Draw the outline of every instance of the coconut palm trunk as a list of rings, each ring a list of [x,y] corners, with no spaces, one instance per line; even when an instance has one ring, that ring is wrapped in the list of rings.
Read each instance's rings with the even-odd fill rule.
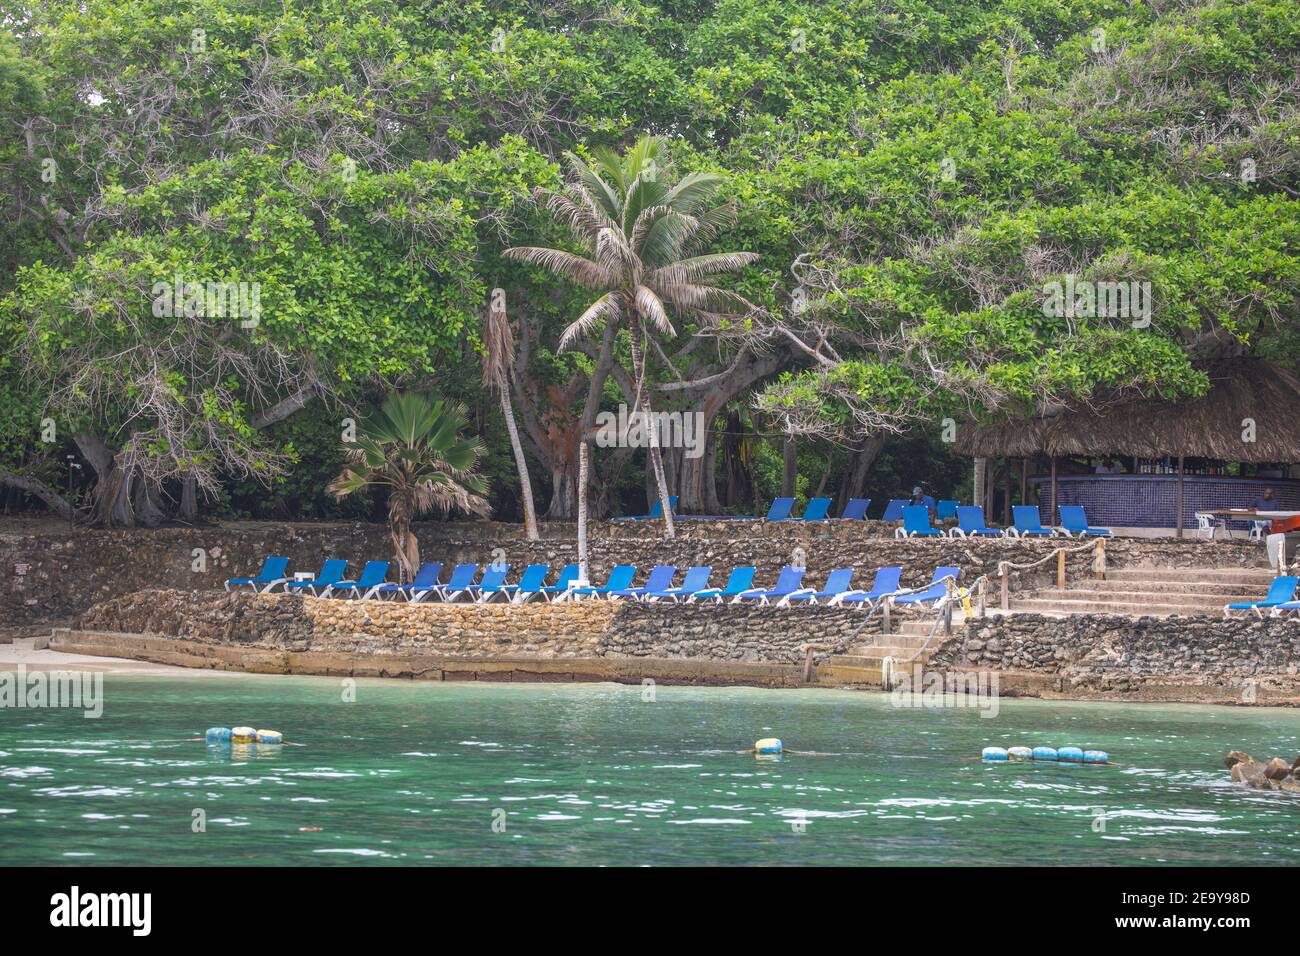
[[[648,439],[647,455],[654,477],[663,515],[666,538],[675,538],[675,528],[669,498],[658,429],[653,418],[645,381],[645,364],[642,343],[644,336],[644,326],[638,314],[630,331],[630,339],[634,379],[636,390],[636,411],[640,414]],[[629,296],[628,311],[635,316],[633,298]]]
[[[524,456],[507,383],[503,382],[498,386],[502,409],[520,481],[520,493],[527,540],[532,541],[540,539],[528,467]]]
[[[579,569],[579,579],[583,582],[588,582],[587,526],[588,518],[588,496],[587,492],[590,450],[584,436],[579,439],[578,493],[577,542]]]
[[[498,392],[503,413],[520,481],[520,491],[527,541],[538,541],[539,535],[530,478],[513,410],[509,384],[514,368],[514,341],[504,307],[504,293],[499,306],[495,299],[488,312],[484,333],[484,384]]]

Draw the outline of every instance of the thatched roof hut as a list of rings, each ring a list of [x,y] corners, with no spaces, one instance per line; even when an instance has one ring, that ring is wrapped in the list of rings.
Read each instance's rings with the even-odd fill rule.
[[[1212,385],[1200,398],[1172,402],[1144,399],[1126,401],[1100,409],[1066,408],[1053,415],[1030,418],[1002,418],[984,426],[972,425],[959,429],[955,450],[973,457],[1090,456],[1113,454],[1148,459],[1190,457],[1246,462],[1300,462],[1300,381],[1293,373],[1263,360],[1241,358],[1202,365]]]

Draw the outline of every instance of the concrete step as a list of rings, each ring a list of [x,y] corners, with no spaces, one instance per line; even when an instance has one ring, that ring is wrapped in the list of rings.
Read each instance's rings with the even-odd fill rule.
[[[896,660],[907,660],[918,654],[921,649],[917,647],[901,646],[890,644],[884,645],[867,645],[854,648],[853,652],[855,656],[876,659],[890,657]],[[930,654],[943,641],[937,640],[920,655],[927,658]]]
[[[1147,578],[1130,578],[1068,582],[1073,589],[1122,592],[1135,591],[1150,593],[1197,594],[1207,596],[1218,595],[1227,600],[1235,600],[1237,595],[1245,593],[1265,593],[1272,578],[1256,581],[1222,582],[1182,580],[1163,580]]]
[[[846,649],[848,653],[855,653],[857,648],[871,645],[887,645],[914,649],[924,645],[926,639],[926,635],[892,633],[888,635],[870,635],[861,642]]]
[[[1012,610],[1019,613],[1062,614],[1114,614],[1134,617],[1147,616],[1193,616],[1198,615],[1221,616],[1221,610],[1216,613],[1215,608],[1192,604],[1143,602],[1131,603],[1063,599],[1059,598],[1047,599],[1028,598],[1012,600]]]
[[[1158,582],[1195,584],[1203,583],[1249,584],[1254,585],[1262,583],[1265,588],[1275,575],[1267,568],[1123,568],[1107,570],[1107,581],[1140,581],[1145,583]]]
[[[1236,593],[1229,595],[1207,594],[1192,592],[1132,590],[1119,591],[1088,588],[1068,588],[1062,591],[1053,588],[1035,590],[1016,595],[1019,600],[1064,600],[1133,605],[1169,604],[1210,609],[1220,609],[1227,603],[1260,600],[1265,596],[1265,591],[1249,594]]]

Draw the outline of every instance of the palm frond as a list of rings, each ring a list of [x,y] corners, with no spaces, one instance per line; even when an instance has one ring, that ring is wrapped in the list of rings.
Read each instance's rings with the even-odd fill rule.
[[[609,292],[595,301],[572,323],[563,331],[558,346],[558,351],[564,351],[573,342],[586,337],[597,322],[603,320],[608,322],[620,315],[619,295],[614,292]]]
[[[562,250],[539,247],[512,247],[501,252],[504,257],[538,266],[558,276],[592,288],[604,288],[614,284],[614,279],[605,268],[589,259]]]
[[[642,284],[636,287],[634,300],[639,313],[651,323],[657,331],[667,336],[674,336],[675,332],[662,303],[654,291]]]

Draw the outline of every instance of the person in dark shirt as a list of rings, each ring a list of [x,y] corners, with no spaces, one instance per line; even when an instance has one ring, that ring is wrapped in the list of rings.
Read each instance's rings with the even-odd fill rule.
[[[917,506],[922,505],[928,508],[932,520],[935,516],[936,512],[936,503],[933,497],[925,493],[922,487],[920,485],[913,487],[912,496],[908,503],[910,505]]]
[[[1278,510],[1278,503],[1274,495],[1274,490],[1271,488],[1265,488],[1261,495],[1255,497],[1251,502],[1249,506],[1250,510],[1255,511],[1271,511]]]

